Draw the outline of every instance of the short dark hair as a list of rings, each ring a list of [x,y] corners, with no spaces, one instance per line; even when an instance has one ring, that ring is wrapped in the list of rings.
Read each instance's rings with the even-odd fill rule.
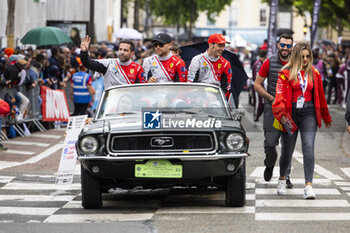
[[[259,57],[266,57],[267,55],[267,51],[266,50],[262,50],[260,51],[259,52]]]
[[[180,48],[176,46],[172,46],[170,49],[171,51],[178,52],[180,54],[181,53],[181,49]]]
[[[133,53],[135,50],[135,46],[133,42],[133,41],[126,39],[124,39],[120,41],[119,45],[123,43],[130,45],[130,49]]]
[[[288,39],[292,40],[292,44],[293,42],[293,38],[291,34],[287,33],[284,33],[280,35],[280,36],[278,41],[279,43],[282,38],[287,39]]]

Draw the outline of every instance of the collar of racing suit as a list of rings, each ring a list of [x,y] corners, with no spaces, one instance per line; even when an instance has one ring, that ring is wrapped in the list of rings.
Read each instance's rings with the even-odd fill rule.
[[[209,56],[207,50],[204,54],[204,57],[208,59],[212,62],[215,62],[219,60],[220,56],[216,58],[215,57],[211,57]]]
[[[169,59],[173,56],[173,53],[172,52],[168,52],[170,53],[166,56],[161,57],[157,55],[156,55],[160,61],[165,61]]]
[[[127,66],[131,64],[132,62],[131,58],[129,61],[125,62],[120,61],[120,60],[121,59],[117,58],[118,65],[119,64],[123,66]]]

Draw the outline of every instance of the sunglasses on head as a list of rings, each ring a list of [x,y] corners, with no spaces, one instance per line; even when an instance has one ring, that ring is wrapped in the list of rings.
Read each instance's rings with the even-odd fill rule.
[[[163,47],[164,45],[164,43],[157,42],[153,42],[152,44],[155,48],[159,46],[159,47]]]
[[[303,59],[307,58],[307,59],[311,58],[311,55],[309,54],[307,55],[303,55],[302,57]]]
[[[280,45],[283,49],[286,45],[288,47],[286,48],[291,48],[292,46],[292,44],[290,44],[280,43]]]

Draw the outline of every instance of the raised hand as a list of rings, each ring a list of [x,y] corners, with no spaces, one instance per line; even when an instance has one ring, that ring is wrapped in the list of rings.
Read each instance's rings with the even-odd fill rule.
[[[81,40],[81,44],[80,47],[81,51],[86,52],[88,50],[91,39],[87,34],[84,39],[83,37]]]

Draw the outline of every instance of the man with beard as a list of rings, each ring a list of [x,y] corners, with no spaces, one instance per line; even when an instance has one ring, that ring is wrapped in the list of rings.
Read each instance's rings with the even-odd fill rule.
[[[119,85],[139,83],[144,83],[145,81],[143,75],[143,68],[138,64],[132,61],[131,59],[135,51],[135,47],[134,43],[130,40],[121,40],[119,46],[118,55],[118,59],[107,59],[91,60],[88,54],[88,50],[91,39],[88,35],[84,38],[82,38],[80,47],[81,51],[80,55],[82,64],[87,68],[98,72],[102,73],[104,77],[104,88],[106,89],[112,86]]]
[[[163,33],[159,33],[152,41],[152,43],[156,54],[152,56],[145,59],[143,63],[143,67],[145,75],[149,83],[164,82],[187,82],[187,72],[186,68],[185,63],[182,59],[174,55],[170,50],[172,46],[172,40],[169,34]]]
[[[265,99],[264,112],[264,120],[263,124],[265,141],[264,142],[265,158],[264,163],[266,167],[264,173],[264,177],[265,181],[270,181],[272,177],[273,173],[273,169],[277,158],[277,152],[276,147],[279,143],[279,139],[282,133],[273,127],[273,123],[275,119],[272,110],[272,104],[275,98],[277,81],[281,68],[288,63],[293,46],[293,37],[289,34],[283,33],[279,38],[277,46],[278,50],[278,54],[273,55],[266,59],[262,65],[257,76],[254,84],[254,88],[256,92]],[[292,188],[293,186],[289,179],[290,169],[291,165],[289,165],[288,174],[286,183],[288,188]],[[264,89],[263,84],[267,77],[267,90]],[[281,154],[284,154],[283,137],[282,138],[282,145]]]
[[[225,38],[222,34],[215,33],[210,36],[208,40],[209,47],[207,51],[192,58],[188,73],[188,82],[196,82],[207,83],[216,85],[220,86],[225,94],[228,95],[230,88],[232,73],[230,62],[221,56],[224,51],[226,43],[228,43]]]

